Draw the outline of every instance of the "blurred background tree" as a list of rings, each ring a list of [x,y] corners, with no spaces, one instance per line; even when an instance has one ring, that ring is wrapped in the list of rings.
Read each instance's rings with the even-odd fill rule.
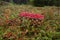
[[[34,0],[34,4],[32,5],[37,6],[60,6],[60,0]]]
[[[60,6],[60,0],[0,0],[1,3],[1,1],[10,2],[16,4],[30,4],[34,6]]]

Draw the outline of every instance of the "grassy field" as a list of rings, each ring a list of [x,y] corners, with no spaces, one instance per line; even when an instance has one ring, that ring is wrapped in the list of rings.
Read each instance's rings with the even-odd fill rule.
[[[52,6],[38,7],[34,7],[30,5],[15,5],[12,4],[8,5],[0,6],[0,40],[60,40],[60,16],[59,12],[58,12],[58,7]],[[18,15],[21,11],[22,12],[23,11],[30,12],[39,14],[44,15],[44,20],[33,19],[19,18]],[[60,8],[59,10],[60,11]],[[22,21],[21,22],[21,20],[22,20]],[[41,21],[42,21],[42,22],[41,23]],[[9,23],[10,23],[10,24],[9,25]],[[31,24],[32,24],[32,25],[31,26]]]

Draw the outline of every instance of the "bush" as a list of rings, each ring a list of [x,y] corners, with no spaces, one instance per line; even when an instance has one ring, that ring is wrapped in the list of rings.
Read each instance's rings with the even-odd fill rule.
[[[34,0],[33,5],[36,6],[44,6],[44,1],[40,0]]]
[[[53,0],[53,5],[58,6],[60,6],[60,0]]]
[[[60,0],[34,0],[33,5],[36,6],[60,6],[60,3],[59,5],[60,1]]]
[[[26,4],[27,2],[27,0],[2,0],[2,1],[14,3],[19,4]]]
[[[14,3],[19,4],[26,4],[27,2],[27,0],[13,0]]]
[[[3,0],[1,1],[10,2],[10,0],[9,0]]]

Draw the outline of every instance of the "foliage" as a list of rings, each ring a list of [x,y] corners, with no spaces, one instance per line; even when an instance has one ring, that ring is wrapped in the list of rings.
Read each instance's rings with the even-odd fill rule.
[[[60,40],[60,16],[57,10],[58,10],[57,7],[35,7],[28,5],[10,5],[6,6],[1,6],[0,9],[0,15],[1,13],[0,18],[0,40]],[[44,15],[44,19],[42,20],[35,19],[31,18],[33,19],[29,18],[21,17],[18,16],[20,12],[21,13],[23,11],[31,13],[39,14]],[[58,16],[57,17],[57,15],[58,15]]]
[[[60,4],[60,0],[0,0],[1,1],[10,2],[16,4],[30,4],[34,6],[58,6],[59,8]]]
[[[60,6],[60,3],[59,5],[60,1],[60,0],[34,0],[33,5],[38,6]]]

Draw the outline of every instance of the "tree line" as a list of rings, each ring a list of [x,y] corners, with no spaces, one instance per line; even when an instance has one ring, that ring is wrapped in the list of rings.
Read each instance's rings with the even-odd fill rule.
[[[60,0],[0,0],[0,1],[11,2],[15,3],[16,4],[30,4],[31,2],[31,5],[36,6],[60,6]]]

